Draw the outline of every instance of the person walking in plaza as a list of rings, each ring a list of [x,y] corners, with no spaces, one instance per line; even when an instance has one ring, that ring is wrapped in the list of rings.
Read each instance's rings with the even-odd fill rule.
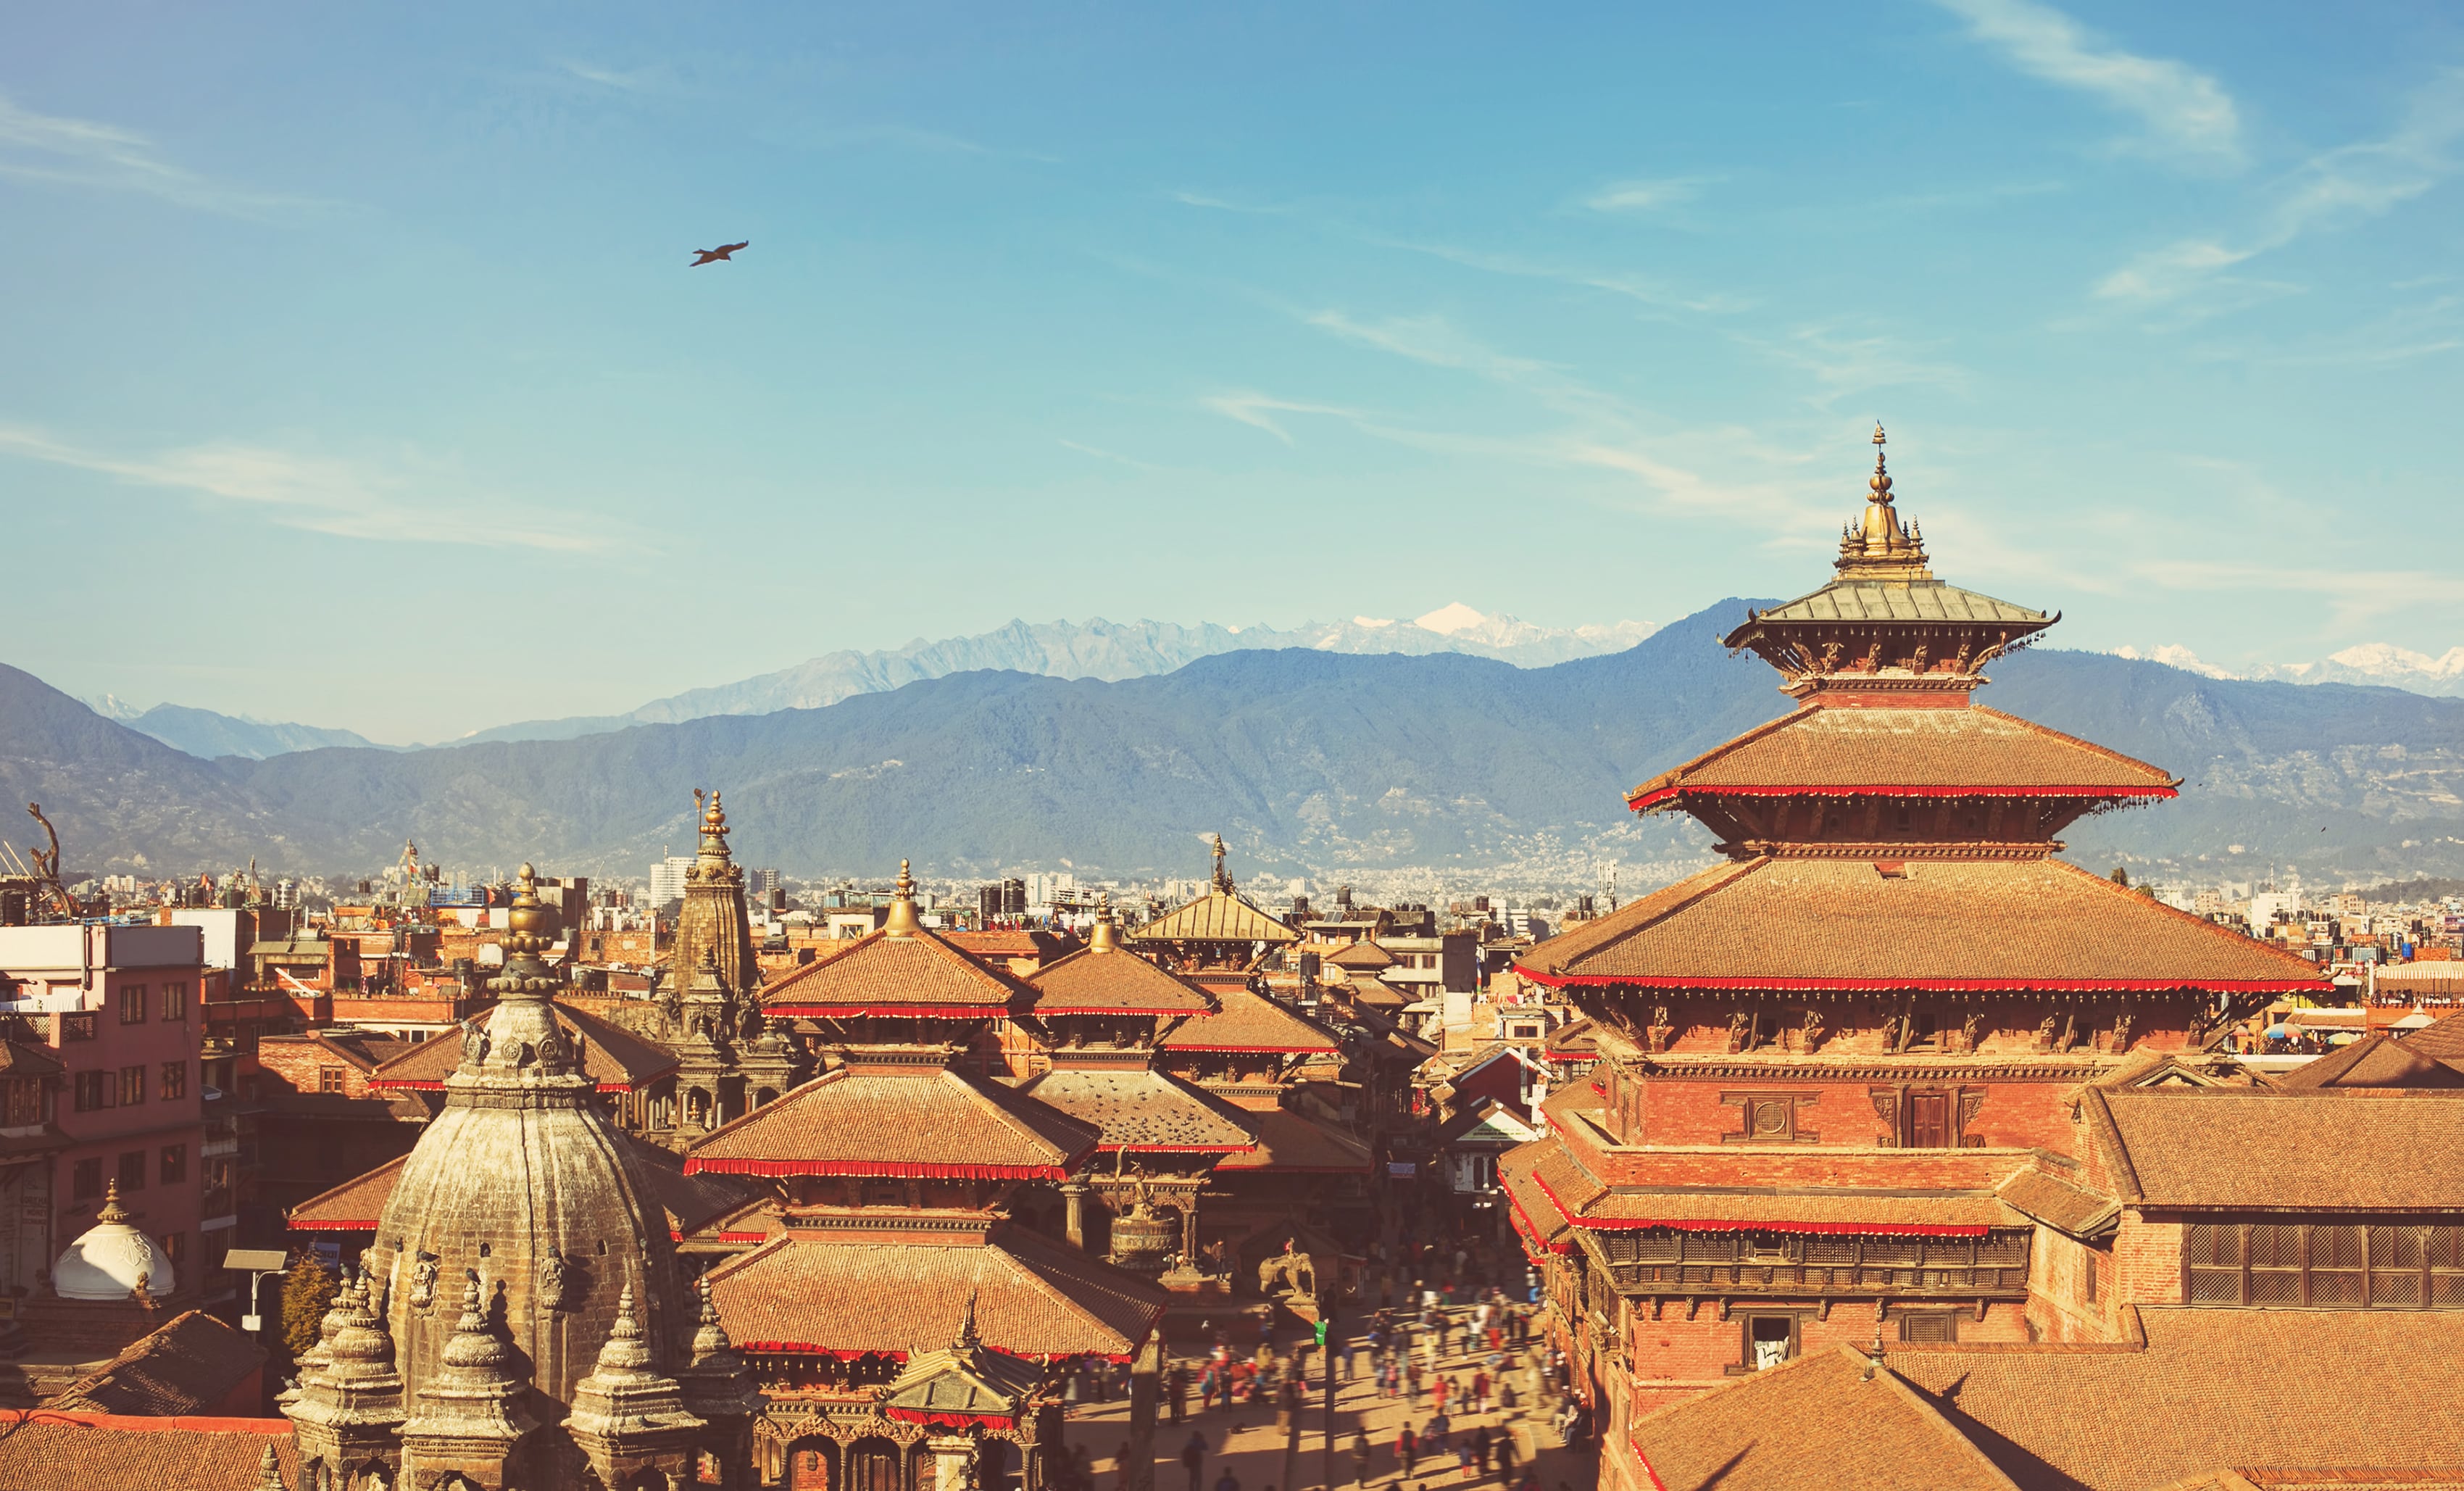
[[[1240,1482],[1227,1462],[1214,1485],[1213,1491],[1241,1491]]]
[[[1355,1488],[1365,1488],[1371,1477],[1374,1451],[1364,1430],[1356,1430],[1352,1449]]]
[[[1440,1376],[1434,1383],[1431,1390],[1435,1411],[1441,1416],[1444,1415],[1451,1388],[1450,1380]]]
[[[1398,1432],[1395,1445],[1399,1468],[1398,1482],[1414,1474],[1419,1451],[1419,1439],[1408,1420]]]
[[[1489,1427],[1484,1425],[1475,1429],[1469,1437],[1473,1460],[1481,1476],[1485,1478],[1489,1471],[1492,1436]]]
[[[1491,1381],[1488,1373],[1485,1369],[1474,1371],[1470,1386],[1471,1413],[1484,1413],[1487,1412]]]
[[[1176,1362],[1166,1370],[1164,1382],[1167,1401],[1169,1406],[1169,1422],[1173,1427],[1185,1423],[1188,1388],[1188,1376],[1182,1366]]]
[[[1514,1466],[1515,1441],[1511,1430],[1501,1424],[1493,1436],[1491,1447],[1501,1486],[1511,1485]]]
[[[1207,1452],[1206,1442],[1202,1432],[1193,1431],[1180,1455],[1181,1461],[1187,1471],[1189,1491],[1199,1491],[1202,1483],[1202,1470]]]

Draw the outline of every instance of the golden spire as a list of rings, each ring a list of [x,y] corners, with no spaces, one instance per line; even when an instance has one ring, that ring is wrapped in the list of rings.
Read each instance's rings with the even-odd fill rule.
[[[1096,921],[1090,932],[1089,950],[1099,953],[1110,953],[1117,950],[1119,946],[1117,930],[1108,888],[1099,892],[1099,904]]]
[[[893,900],[888,911],[883,929],[890,936],[895,938],[911,938],[923,929],[913,899],[915,886],[907,858],[902,858]]]
[[[1868,481],[1869,499],[1860,521],[1844,526],[1838,558],[1835,567],[1843,580],[1903,582],[1931,579],[1921,540],[1910,526],[1903,525],[1894,506],[1893,482],[1886,466],[1883,448],[1887,437],[1879,421],[1871,440],[1876,449],[1876,466]]]
[[[1213,857],[1212,887],[1218,893],[1230,893],[1234,887],[1225,866],[1225,846],[1220,833],[1214,835],[1212,854]]]
[[[101,1207],[97,1213],[97,1223],[101,1224],[126,1224],[129,1220],[129,1214],[121,1204],[119,1187],[116,1176],[107,1181],[105,1196]]]
[[[720,791],[711,790],[704,806],[702,790],[696,788],[695,792],[697,806],[702,808],[700,814],[701,823],[700,858],[726,862],[730,857],[726,840],[731,832],[722,807]]]

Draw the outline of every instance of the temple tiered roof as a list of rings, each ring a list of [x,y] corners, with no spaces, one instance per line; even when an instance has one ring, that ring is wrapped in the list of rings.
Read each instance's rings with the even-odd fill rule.
[[[1099,1130],[1019,1091],[949,1069],[945,1054],[868,1052],[715,1131],[691,1146],[684,1167],[688,1176],[707,1171],[768,1175],[919,1177],[1060,1181],[1097,1148]]]
[[[966,1019],[1001,1017],[1023,1009],[1032,996],[1027,987],[922,926],[913,906],[913,880],[902,860],[898,893],[884,925],[843,950],[789,972],[762,989],[763,1013],[772,1017]]]
[[[1629,794],[1629,807],[1639,812],[1675,804],[1685,793],[1749,796],[1856,795],[1920,798],[2006,796],[2135,798],[2172,798],[2181,780],[2146,763],[1984,706],[1891,708],[1825,706],[1815,703],[1756,728],[1645,782]]]
[[[1008,1222],[980,1217],[959,1226],[941,1216],[910,1219],[842,1213],[825,1229],[789,1231],[711,1272],[711,1288],[739,1349],[748,1352],[906,1357],[946,1346],[959,1327],[962,1311],[973,1298],[980,1341],[993,1350],[1033,1359],[1088,1355],[1121,1361],[1133,1354],[1162,1314],[1164,1291],[1067,1246]]]
[[[1879,865],[1869,858],[1763,857],[1716,866],[1539,945],[1517,967],[1541,984],[1740,990],[2143,990],[2211,989],[2261,992],[2323,990],[2325,984],[2316,965],[2052,858],[1907,859]]]
[[[1238,892],[1225,867],[1225,848],[1219,835],[1213,845],[1214,867],[1209,890],[1194,901],[1130,933],[1132,943],[1150,945],[1183,944],[1256,944],[1282,945],[1297,942],[1301,934],[1287,923],[1261,909]]]
[[[1215,1009],[1204,992],[1133,953],[1091,947],[1068,954],[1037,971],[1026,980],[1036,993],[1035,1013],[1047,1016],[1127,1014],[1133,1015],[1207,1015]]]
[[[1244,1111],[1166,1074],[1152,1069],[1140,1052],[1102,1053],[1101,1064],[1097,1054],[1055,1052],[1055,1069],[1022,1083],[1020,1092],[1101,1130],[1100,1152],[1232,1154],[1251,1150],[1259,1142]]]
[[[1292,1174],[1370,1174],[1375,1168],[1374,1152],[1356,1140],[1305,1115],[1282,1106],[1243,1106],[1244,1119],[1259,1138],[1254,1148],[1228,1156],[1217,1166],[1217,1174],[1269,1172]]]
[[[1309,1055],[1335,1055],[1340,1049],[1334,1037],[1323,1028],[1275,1001],[1243,989],[1224,989],[1219,1011],[1185,1019],[1165,1034],[1158,1044],[1165,1051]]]
[[[722,1173],[686,1175],[680,1158],[668,1150],[625,1135],[619,1140],[639,1165],[649,1189],[665,1213],[671,1237],[682,1237],[751,1204],[759,1195],[757,1183]],[[291,1229],[322,1232],[374,1232],[407,1156],[391,1161],[291,1208],[284,1222]]]

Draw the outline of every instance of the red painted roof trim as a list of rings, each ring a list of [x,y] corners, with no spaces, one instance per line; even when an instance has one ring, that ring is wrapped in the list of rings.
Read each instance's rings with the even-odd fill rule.
[[[1204,1016],[1207,1013],[1204,1006],[1146,1007],[1127,1006],[1089,1007],[1061,1007],[1039,1003],[1031,1007],[1031,1013],[1041,1015],[1067,1016],[1145,1015],[1162,1016],[1178,1015]]]
[[[1158,1049],[1170,1052],[1205,1052],[1248,1054],[1340,1055],[1340,1047],[1333,1045],[1294,1046],[1285,1045],[1226,1045],[1177,1040],[1167,1037]]]
[[[1009,1006],[966,1006],[923,1004],[884,1006],[862,1006],[785,1002],[762,1007],[765,1014],[808,1018],[822,1018],[862,1016],[892,1018],[957,1019],[995,1018],[1008,1016],[1012,1012]]]
[[[1983,1225],[1733,1221],[1719,1219],[1635,1219],[1584,1217],[1570,1210],[1536,1168],[1530,1177],[1572,1226],[1591,1231],[1666,1229],[1682,1231],[1717,1232],[1771,1232],[1806,1235],[1899,1235],[1955,1237],[1984,1237],[1991,1229]]]
[[[1069,1166],[1000,1166],[914,1163],[706,1158],[689,1155],[684,1166],[685,1174],[724,1173],[774,1176],[837,1176],[889,1178],[927,1178],[1066,1181]]]
[[[376,1232],[381,1224],[375,1219],[363,1220],[309,1220],[286,1219],[286,1227],[292,1230],[340,1231],[346,1232]]]
[[[1627,798],[1631,811],[1641,812],[1688,792],[1710,796],[1805,796],[1819,797],[1856,795],[1933,798],[2044,796],[2103,798],[2140,797],[2168,799],[2178,797],[2177,789],[2167,786],[2115,787],[2055,784],[2021,786],[1922,786],[1903,784],[1856,785],[1715,785],[1682,783]]]
[[[2209,979],[2200,980],[1963,979],[1793,978],[1695,975],[1660,979],[1624,975],[1585,975],[1547,973],[1517,965],[1516,973],[1551,988],[1629,986],[1646,988],[1793,991],[1888,991],[1906,990],[1977,992],[2143,992],[2227,990],[2241,992],[2312,992],[2328,990],[2332,986],[2325,979],[2249,980]]]
[[[1099,1145],[1096,1150],[1098,1154],[1141,1153],[1237,1154],[1252,1152],[1257,1145],[1235,1146],[1154,1145],[1132,1143],[1128,1144]]]

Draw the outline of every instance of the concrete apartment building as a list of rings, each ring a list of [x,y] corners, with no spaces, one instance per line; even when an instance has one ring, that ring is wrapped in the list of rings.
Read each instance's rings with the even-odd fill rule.
[[[155,1238],[189,1286],[213,1250],[204,1234],[232,1225],[236,1218],[203,1214],[206,1146],[199,1069],[200,991],[206,973],[204,933],[197,927],[66,924],[0,928],[0,1015],[7,1021],[5,1110],[0,1122],[0,1291],[16,1300],[41,1292],[57,1250],[91,1228],[113,1182],[134,1226]]]

